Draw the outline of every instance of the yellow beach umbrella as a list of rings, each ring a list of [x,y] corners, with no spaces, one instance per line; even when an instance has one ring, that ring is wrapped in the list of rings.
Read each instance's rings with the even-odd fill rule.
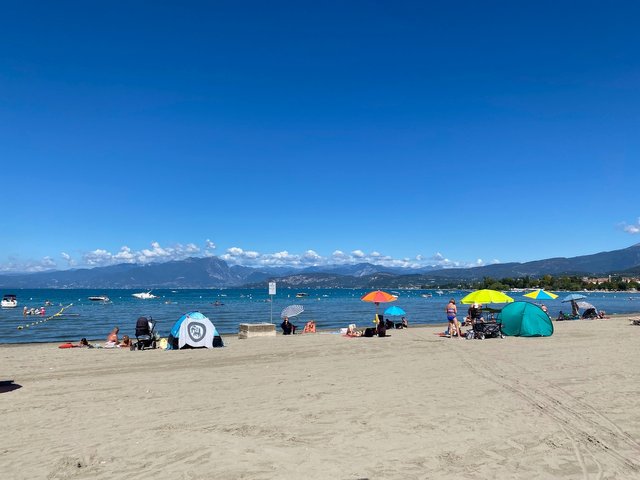
[[[534,291],[526,294],[524,294],[524,297],[541,300],[543,299],[546,300],[556,299],[559,296],[551,292],[548,292],[543,289],[538,289]]]
[[[473,292],[464,297],[461,301],[462,304],[472,304],[476,303],[478,304],[501,303],[509,303],[514,301],[512,298],[501,292],[495,290],[485,289],[481,289]]]

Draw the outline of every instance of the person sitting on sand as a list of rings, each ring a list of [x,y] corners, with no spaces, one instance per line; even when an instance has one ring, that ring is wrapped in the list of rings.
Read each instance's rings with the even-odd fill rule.
[[[109,334],[106,341],[105,346],[105,347],[110,348],[117,346],[119,342],[118,337],[119,329],[116,325],[113,329]]]
[[[468,315],[465,321],[465,323],[469,325],[473,325],[478,322],[482,323],[484,320],[482,316],[482,305],[475,303],[469,307],[468,311]]]
[[[347,329],[346,336],[353,337],[358,337],[362,336],[362,332],[356,329],[356,325],[354,324],[350,324]]]
[[[398,329],[408,328],[408,323],[405,317],[402,317],[401,321],[400,322],[396,322],[394,325],[395,328]]]
[[[316,333],[316,325],[315,320],[311,320],[307,322],[304,328],[303,333]]]
[[[93,348],[93,346],[88,343],[87,339],[83,337],[79,342],[77,346],[80,347],[89,348]]]
[[[132,344],[129,336],[128,335],[124,335],[121,342],[118,346],[121,348],[130,348]]]
[[[288,335],[295,334],[295,332],[297,328],[296,326],[290,323],[288,317],[285,316],[283,322],[281,323],[281,327],[283,331],[283,335]]]

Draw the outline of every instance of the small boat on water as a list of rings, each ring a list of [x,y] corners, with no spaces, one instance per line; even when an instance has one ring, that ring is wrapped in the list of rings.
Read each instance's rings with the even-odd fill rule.
[[[156,298],[158,297],[154,295],[152,295],[151,290],[147,292],[141,292],[132,294],[132,296],[133,296],[139,299],[151,299]]]
[[[104,295],[100,295],[98,296],[90,296],[87,298],[91,301],[96,302],[101,302],[105,303],[110,302],[110,298],[108,296]]]
[[[5,294],[1,302],[1,307],[4,308],[13,308],[17,307],[18,303],[16,295],[12,294]]]
[[[422,294],[421,296],[425,298],[431,298],[433,295],[430,293],[426,293],[428,294]]]
[[[309,294],[307,293],[301,292],[296,294],[296,298],[303,298],[308,296]]]

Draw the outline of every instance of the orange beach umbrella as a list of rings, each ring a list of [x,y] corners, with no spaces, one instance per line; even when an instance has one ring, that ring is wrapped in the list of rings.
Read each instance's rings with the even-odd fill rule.
[[[361,297],[362,301],[374,303],[376,306],[376,319],[377,317],[379,303],[383,303],[392,302],[397,300],[397,296],[388,293],[380,290],[376,290],[368,293]]]
[[[361,297],[361,300],[367,302],[378,303],[376,304],[391,302],[397,300],[396,296],[380,290],[376,290],[368,293]]]

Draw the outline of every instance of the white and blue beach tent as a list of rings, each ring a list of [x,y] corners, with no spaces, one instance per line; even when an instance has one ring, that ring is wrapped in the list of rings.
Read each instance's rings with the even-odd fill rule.
[[[199,312],[189,312],[180,317],[173,326],[169,336],[167,349],[200,348],[208,348],[223,347],[224,344],[216,328],[206,316]]]

